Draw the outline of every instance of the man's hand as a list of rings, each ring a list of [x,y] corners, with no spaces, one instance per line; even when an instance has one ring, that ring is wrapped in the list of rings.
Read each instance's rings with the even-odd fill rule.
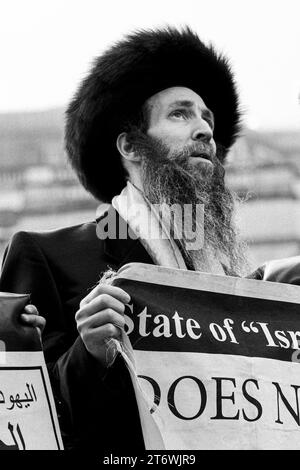
[[[130,296],[123,290],[117,287],[105,284],[99,284],[80,302],[80,307],[75,316],[78,331],[86,348],[92,356],[96,358],[105,368],[110,361],[108,352],[109,342],[112,338],[119,339],[121,335],[121,329],[124,329],[125,323],[124,315],[125,305],[130,302]]]
[[[34,305],[28,304],[30,305],[25,306],[24,311],[21,315],[21,319],[24,324],[28,326],[37,327],[40,335],[40,337],[46,325],[46,321],[44,317],[39,316],[39,314],[37,309]]]

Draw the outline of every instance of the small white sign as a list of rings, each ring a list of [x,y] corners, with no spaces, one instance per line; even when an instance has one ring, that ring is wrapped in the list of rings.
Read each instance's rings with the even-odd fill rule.
[[[15,352],[5,351],[5,363],[0,363],[0,450],[59,450],[63,448],[51,387],[42,351],[28,352]]]

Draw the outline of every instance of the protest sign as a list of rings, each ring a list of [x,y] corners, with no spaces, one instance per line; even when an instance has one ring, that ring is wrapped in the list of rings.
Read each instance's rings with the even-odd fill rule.
[[[165,449],[300,449],[300,409],[299,405],[300,373],[300,288],[296,286],[187,271],[134,263],[121,268],[113,283],[130,294],[131,300],[125,311],[128,336],[134,352],[135,369],[138,379],[132,374],[140,411],[146,447],[150,449],[161,441]],[[145,411],[145,396],[150,404]],[[153,434],[153,429],[157,430],[157,440]],[[128,352],[131,346],[125,343]]]
[[[35,328],[21,325],[19,316],[30,296],[0,292],[0,450],[58,450],[63,448],[52,392],[38,333]]]

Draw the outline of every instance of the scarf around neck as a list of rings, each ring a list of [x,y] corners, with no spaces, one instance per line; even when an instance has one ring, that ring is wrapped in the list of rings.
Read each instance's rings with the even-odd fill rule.
[[[139,239],[144,247],[151,257],[155,264],[173,268],[187,269],[184,259],[176,243],[170,236],[167,229],[167,225],[154,206],[150,204],[142,192],[128,180],[126,187],[122,191],[120,195],[114,197],[112,201],[112,205],[122,218],[126,221],[130,228]]]

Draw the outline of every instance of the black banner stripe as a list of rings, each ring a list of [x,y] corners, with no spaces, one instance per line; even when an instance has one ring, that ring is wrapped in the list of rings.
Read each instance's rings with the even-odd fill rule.
[[[299,304],[244,297],[240,296],[173,287],[123,279],[118,279],[113,283],[126,291],[131,296],[132,302],[125,311],[132,330],[129,335],[133,348],[139,350],[200,352],[205,353],[239,355],[250,357],[270,358],[285,361],[297,361],[298,339],[300,340],[300,308]]]

